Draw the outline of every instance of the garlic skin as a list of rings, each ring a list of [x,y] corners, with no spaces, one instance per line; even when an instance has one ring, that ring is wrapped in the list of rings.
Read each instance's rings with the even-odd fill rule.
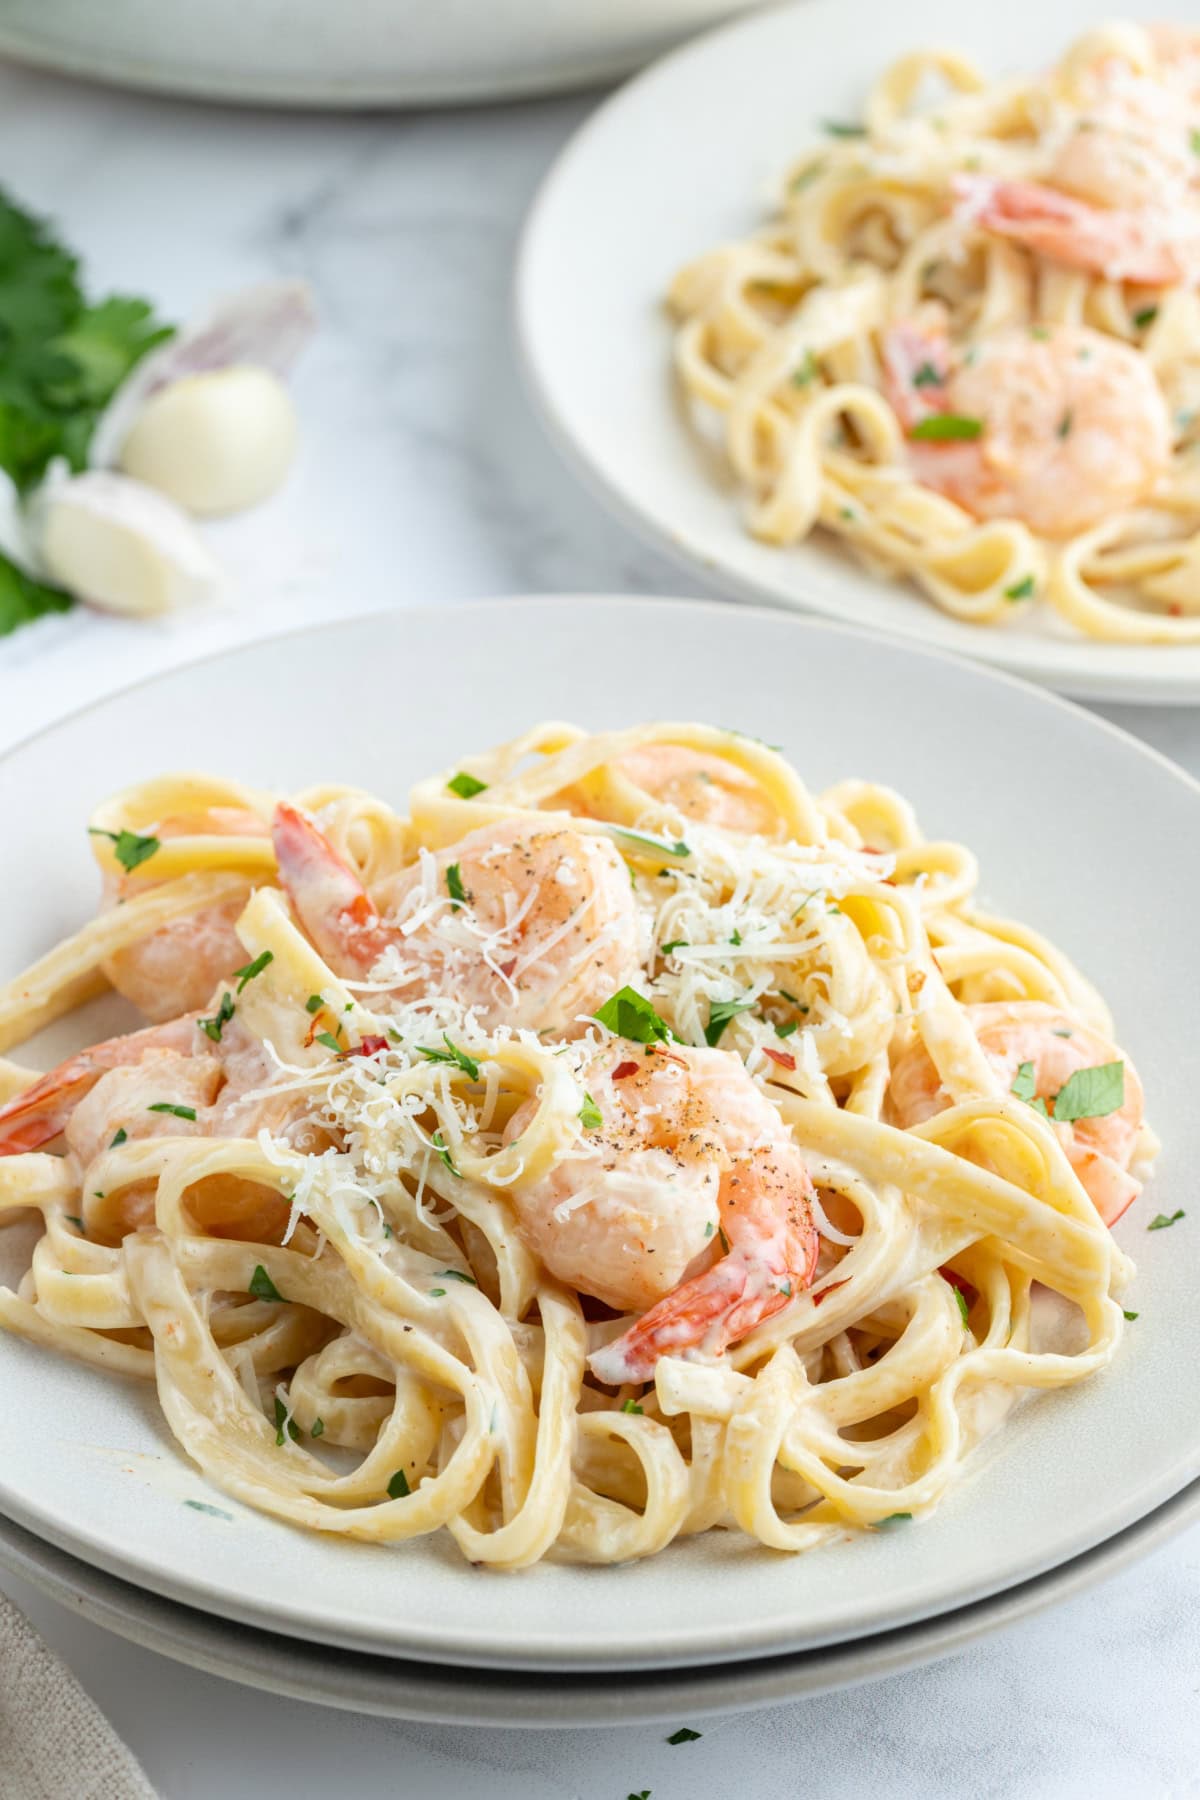
[[[153,616],[213,598],[221,575],[188,517],[167,498],[122,475],[107,471],[90,471],[83,474],[49,481],[35,496],[29,512],[40,572],[81,599],[103,610],[128,616]]]
[[[195,516],[212,516],[241,511],[262,501],[282,483],[294,457],[298,436],[296,413],[287,389],[275,374],[265,368],[237,365],[228,368],[182,377],[161,388],[146,401],[120,448],[119,463],[126,474],[166,495]]]

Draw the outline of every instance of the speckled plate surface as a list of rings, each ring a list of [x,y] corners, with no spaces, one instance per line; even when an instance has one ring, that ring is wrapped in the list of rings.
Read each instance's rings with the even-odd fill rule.
[[[150,771],[199,765],[267,787],[338,779],[370,785],[398,804],[412,779],[551,715],[598,729],[671,713],[735,725],[781,744],[816,788],[848,774],[887,780],[911,797],[930,835],[963,838],[981,858],[985,898],[1059,940],[1106,992],[1166,1147],[1152,1186],[1117,1228],[1140,1268],[1128,1304],[1140,1313],[1112,1370],[1078,1388],[1042,1396],[1018,1414],[964,1485],[932,1520],[788,1561],[727,1533],[686,1542],[641,1565],[604,1569],[546,1566],[504,1578],[472,1569],[440,1538],[384,1549],[301,1533],[224,1498],[176,1451],[149,1392],[0,1336],[0,1512],[75,1556],[156,1593],[252,1626],[376,1654],[503,1668],[608,1672],[790,1654],[908,1626],[1019,1584],[1080,1555],[1150,1513],[1200,1474],[1200,1313],[1195,1305],[1195,1218],[1147,1235],[1149,1217],[1191,1203],[1192,1172],[1200,1163],[1200,1114],[1194,1094],[1194,1021],[1200,1014],[1200,954],[1193,911],[1200,886],[1200,786],[1153,752],[1073,706],[964,662],[785,614],[687,602],[572,597],[388,613],[242,648],[132,688],[44,732],[7,756],[0,779],[7,856],[27,877],[0,885],[0,959],[13,972],[88,916],[96,880],[82,825],[95,799]],[[79,1039],[77,1022],[36,1047],[47,1063]],[[0,1234],[0,1275],[18,1260],[17,1231]],[[312,696],[327,696],[328,720],[314,732]]]
[[[705,580],[734,596],[815,611],[967,655],[1073,694],[1099,699],[1176,703],[1200,700],[1200,646],[1121,645],[1086,639],[1045,609],[1024,609],[1007,624],[981,627],[949,616],[914,588],[869,574],[823,534],[783,549],[748,536],[740,497],[686,421],[671,374],[672,333],[662,300],[676,270],[716,244],[751,233],[767,219],[783,172],[807,146],[822,141],[821,120],[858,118],[869,87],[893,57],[931,43],[966,51],[991,78],[1039,69],[1109,13],[1154,19],[1171,10],[1158,0],[1127,0],[1110,10],[1091,0],[975,0],[807,0],[801,5],[768,9],[707,34],[638,76],[599,109],[571,139],[543,184],[524,232],[516,288],[516,328],[531,393],[558,448],[622,519]]]

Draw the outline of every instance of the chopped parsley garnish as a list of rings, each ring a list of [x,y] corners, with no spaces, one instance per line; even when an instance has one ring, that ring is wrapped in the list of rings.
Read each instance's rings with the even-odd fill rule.
[[[325,1003],[321,994],[311,994],[305,1002],[305,1010],[309,1015],[313,1015],[320,1010]]]
[[[315,1035],[314,1041],[329,1049],[334,1053],[340,1056],[342,1052],[342,1048],[335,1036],[329,1032],[323,1030]]]
[[[709,1047],[716,1047],[726,1027],[733,1018],[752,1008],[754,1001],[715,1001],[710,1004],[709,1017],[705,1030],[705,1040]]]
[[[712,1221],[709,1221],[706,1225],[704,1234],[706,1239],[711,1238],[715,1229]]]
[[[488,784],[465,772],[459,772],[446,784],[448,789],[462,799],[470,799],[487,789]]]
[[[959,1288],[955,1286],[953,1290],[961,1316],[965,1328],[969,1322],[969,1308],[965,1296]]]
[[[1146,329],[1155,322],[1160,308],[1156,305],[1149,305],[1137,311],[1133,316],[1133,325],[1139,329]]]
[[[444,1032],[443,1037],[446,1046],[444,1050],[433,1047],[418,1045],[417,1049],[421,1055],[432,1061],[454,1064],[462,1070],[472,1081],[480,1080],[479,1064],[465,1052],[454,1044]]]
[[[147,1110],[156,1113],[172,1115],[184,1120],[194,1122],[197,1116],[195,1108],[184,1105],[167,1102],[157,1102],[148,1106]]]
[[[473,1286],[478,1285],[473,1276],[451,1268],[447,1268],[437,1272],[439,1276],[455,1280],[462,1283]]]
[[[185,1499],[183,1504],[193,1510],[211,1516],[232,1521],[233,1515],[218,1506],[205,1502],[192,1499]]]
[[[659,954],[665,957],[672,954],[681,947],[689,947],[689,940],[678,939],[669,941],[659,947]]]
[[[584,1128],[589,1130],[599,1128],[603,1122],[601,1112],[591,1096],[585,1091],[583,1104],[580,1109],[578,1116]]]
[[[810,349],[806,349],[800,363],[793,372],[791,379],[793,384],[802,388],[810,385],[819,373],[819,365],[814,352]]]
[[[627,1800],[651,1800],[651,1790],[645,1789],[635,1793],[631,1793],[627,1796]]]
[[[223,1028],[234,1016],[235,1008],[232,995],[227,990],[223,994],[216,1014],[209,1018],[199,1019],[199,1026],[212,1041],[217,1042],[221,1041]]]
[[[1190,135],[1190,146],[1194,154],[1200,155],[1200,128],[1192,128]]]
[[[116,859],[127,872],[131,872],[154,855],[161,847],[161,841],[155,836],[138,834],[126,829],[116,833],[98,828],[89,828],[89,833],[107,838],[112,842]]]
[[[728,1254],[730,1250],[730,1243],[727,1235],[723,1227],[718,1227],[718,1233],[724,1253]]]
[[[76,1226],[82,1235],[86,1235],[86,1228],[83,1220],[80,1216],[74,1215],[66,1215],[67,1221]]]
[[[459,1176],[460,1174],[453,1161],[449,1150],[446,1146],[440,1127],[432,1133],[430,1141],[443,1163],[452,1174]]]
[[[941,372],[930,361],[925,361],[917,368],[912,377],[912,385],[917,388],[941,384],[943,379]]]
[[[659,855],[664,854],[680,858],[690,857],[692,851],[684,841],[672,842],[621,827],[610,826],[613,835],[650,849]]]
[[[1168,1228],[1172,1226],[1181,1219],[1185,1217],[1184,1209],[1179,1208],[1170,1216],[1160,1213],[1148,1224],[1147,1229],[1153,1231]]]
[[[593,1016],[616,1035],[628,1040],[644,1044],[669,1040],[671,1033],[648,999],[628,985],[615,992],[596,1012]]]
[[[445,1297],[447,1289],[439,1287],[430,1290],[430,1297]]]
[[[906,1511],[900,1511],[887,1516],[875,1522],[875,1529],[881,1529],[897,1523],[912,1521],[913,1513]]]
[[[1035,591],[1035,581],[1033,575],[1029,574],[1004,589],[1004,598],[1015,601],[1031,597]]]
[[[1070,1039],[1074,1034],[1071,1028],[1055,1028],[1052,1034],[1057,1037],[1066,1039]]]
[[[1123,1316],[1125,1320],[1131,1322],[1137,1320],[1139,1316],[1139,1312],[1123,1309]]]
[[[799,1020],[793,1019],[783,1024],[776,1027],[776,1036],[782,1039],[786,1039],[795,1033],[799,1027]]]
[[[780,1294],[786,1298],[792,1298],[792,1286],[790,1281],[780,1285],[778,1290]]]
[[[274,1421],[276,1429],[276,1446],[283,1447],[285,1440],[285,1433],[295,1441],[299,1440],[300,1432],[283,1401],[277,1394],[274,1404]]]
[[[10,634],[22,626],[50,613],[68,611],[74,603],[71,595],[64,590],[34,579],[0,552],[0,637]]]
[[[256,1298],[264,1301],[283,1302],[284,1297],[277,1288],[263,1265],[259,1264],[255,1267],[247,1290]]]
[[[260,975],[274,959],[273,951],[265,950],[250,962],[233,972],[234,978],[238,979],[237,993],[240,995],[248,982]]]
[[[456,910],[469,901],[471,897],[464,887],[461,876],[460,865],[456,862],[448,866],[446,872],[446,885],[451,900],[452,908]]]
[[[636,1402],[631,1398],[627,1398],[623,1403],[621,1409],[622,1413],[627,1414],[642,1415],[644,1410],[641,1404]]]
[[[1060,439],[1064,439],[1070,434],[1073,424],[1073,410],[1069,408],[1064,411],[1056,429],[1056,434]]]
[[[911,429],[910,435],[914,440],[935,442],[952,441],[971,441],[979,438],[983,431],[983,421],[977,418],[949,413],[935,413],[924,419]]]
[[[860,123],[832,120],[823,120],[820,125],[827,135],[841,139],[857,138],[866,136],[866,126]]]
[[[802,191],[821,175],[824,169],[824,158],[819,158],[805,167],[792,177],[789,185],[792,192],[798,192]]]
[[[1068,1123],[1082,1119],[1106,1116],[1120,1109],[1124,1103],[1125,1093],[1124,1062],[1117,1061],[1075,1071],[1053,1101],[1055,1121]]]
[[[1017,1098],[1028,1103],[1035,1099],[1037,1091],[1034,1065],[1031,1060],[1020,1063],[1013,1080],[1010,1091]]]
[[[324,1434],[325,1426],[323,1419],[319,1416],[314,1419],[311,1429],[310,1436],[314,1439],[320,1438]]]
[[[387,1485],[387,1491],[389,1498],[394,1499],[406,1497],[412,1492],[406,1476],[402,1469],[398,1469],[392,1476]]]
[[[739,930],[735,928],[730,937],[729,942],[735,947],[741,947],[743,942],[742,936]]]
[[[699,1740],[703,1734],[695,1730],[685,1727],[677,1730],[666,1739],[667,1743],[673,1746],[688,1742]]]
[[[127,1141],[128,1135],[124,1127],[120,1127],[115,1134],[110,1143],[109,1149],[116,1147]]]

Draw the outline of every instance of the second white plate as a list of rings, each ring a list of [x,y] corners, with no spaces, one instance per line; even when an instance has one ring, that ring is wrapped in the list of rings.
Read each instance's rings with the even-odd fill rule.
[[[976,626],[954,619],[908,586],[875,578],[819,538],[783,550],[754,540],[743,529],[739,502],[687,425],[671,376],[671,335],[662,300],[674,271],[705,250],[762,224],[784,170],[806,146],[821,139],[821,119],[859,117],[869,85],[895,55],[935,42],[966,50],[993,76],[1041,67],[1102,16],[1096,0],[1007,0],[1006,5],[966,5],[956,0],[805,0],[805,4],[751,15],[665,58],[608,100],[571,140],[543,185],[526,227],[518,269],[516,315],[521,351],[534,398],[557,444],[623,519],[699,574],[737,597],[805,608],[951,650],[1080,696],[1180,704],[1200,699],[1200,646],[1126,646],[1092,641],[1029,612],[1005,626]],[[1162,0],[1122,0],[1121,13],[1153,19],[1163,12]]]

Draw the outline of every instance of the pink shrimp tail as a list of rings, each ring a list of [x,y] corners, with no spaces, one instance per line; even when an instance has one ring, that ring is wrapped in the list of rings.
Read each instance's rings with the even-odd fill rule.
[[[1104,1223],[1110,1227],[1116,1223],[1141,1192],[1142,1184],[1110,1156],[1091,1150],[1076,1142],[1067,1149],[1068,1158]]]
[[[956,218],[997,236],[1009,238],[1054,261],[1103,276],[1153,286],[1173,285],[1186,278],[1186,271],[1168,244],[1156,240],[1144,222],[1131,212],[1097,207],[1041,183],[996,180],[987,176],[963,174],[952,179]]]
[[[327,962],[367,973],[393,937],[383,925],[378,912],[357,876],[310,819],[288,803],[280,802],[272,821],[272,835],[281,881],[301,926]]]
[[[600,1380],[611,1385],[651,1380],[659,1357],[700,1347],[715,1356],[788,1305],[795,1293],[811,1284],[820,1244],[806,1203],[802,1221],[789,1232],[787,1263],[798,1266],[777,1270],[752,1249],[736,1245],[709,1269],[684,1282],[647,1311],[630,1329],[588,1358],[590,1370]]]
[[[117,1067],[138,1062],[148,1051],[164,1050],[188,1053],[195,1049],[196,1014],[189,1014],[168,1023],[99,1043],[61,1063],[0,1108],[0,1157],[38,1149],[61,1133],[73,1109],[103,1074]]]

